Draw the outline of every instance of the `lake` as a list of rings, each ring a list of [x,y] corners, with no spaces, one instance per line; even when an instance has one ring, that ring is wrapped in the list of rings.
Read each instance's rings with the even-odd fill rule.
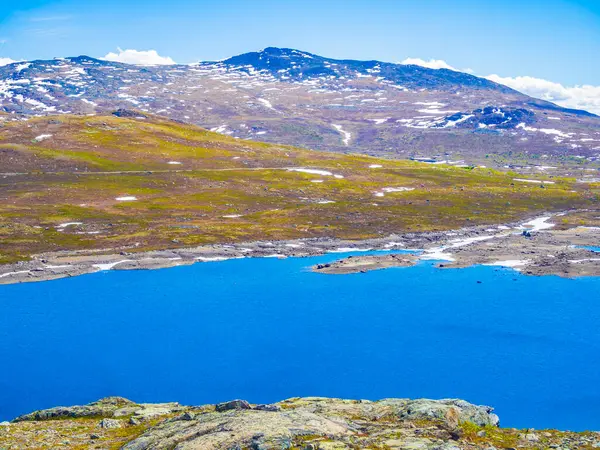
[[[39,408],[86,403],[108,395],[120,395],[139,402],[178,401],[185,404],[205,404],[240,398],[259,404],[296,396],[324,396],[363,399],[394,397],[462,398],[471,402],[494,406],[503,426],[600,430],[600,326],[600,278],[562,279],[554,276],[527,277],[509,269],[486,267],[439,270],[430,261],[411,268],[397,268],[350,275],[325,275],[306,271],[311,264],[333,261],[348,254],[340,254],[306,258],[232,260],[150,271],[112,271],[47,282],[0,286],[0,422]]]

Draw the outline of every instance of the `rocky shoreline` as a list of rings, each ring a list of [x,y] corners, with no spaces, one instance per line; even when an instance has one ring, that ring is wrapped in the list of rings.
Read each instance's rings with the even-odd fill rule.
[[[414,266],[418,259],[418,255],[402,254],[392,254],[388,255],[351,256],[331,263],[319,264],[312,267],[313,272],[329,274],[339,274],[364,273],[368,271],[384,269],[394,267],[407,267]]]
[[[0,422],[0,449],[71,448],[148,450],[153,449],[203,450],[222,449],[253,449],[264,450],[287,449],[319,450],[366,449],[408,449],[437,450],[486,449],[592,449],[600,446],[600,433],[588,432],[581,433],[526,429],[499,428],[499,419],[491,407],[474,405],[459,399],[430,400],[424,399],[345,400],[319,397],[294,398],[271,404],[254,405],[244,400],[234,400],[215,405],[185,406],[178,403],[139,404],[120,397],[109,397],[84,406],[57,407],[20,416],[11,422]]]
[[[513,229],[492,234],[450,240],[442,246],[425,248],[419,256],[401,255],[403,258],[392,258],[388,255],[374,255],[361,259],[347,258],[330,263],[313,267],[313,272],[339,274],[363,272],[389,267],[410,267],[410,259],[440,261],[436,266],[441,269],[462,268],[481,265],[510,268],[527,275],[541,276],[552,275],[568,278],[591,276],[600,276],[600,229],[595,227],[577,227],[564,230],[551,230],[549,222],[539,222],[548,228],[517,231]]]
[[[197,263],[249,257],[274,257],[278,258],[315,256],[331,253],[356,252],[372,250],[419,250],[419,256],[415,261],[440,261],[439,268],[466,267],[478,264],[511,267],[530,275],[557,275],[567,277],[590,276],[600,276],[600,254],[582,247],[594,247],[600,245],[600,227],[576,227],[565,230],[554,230],[552,221],[561,216],[556,214],[536,218],[522,223],[504,224],[493,227],[487,226],[471,227],[453,231],[439,232],[408,233],[360,241],[351,241],[329,238],[320,238],[274,242],[266,241],[212,245],[198,247],[134,253],[123,251],[117,254],[109,250],[102,251],[59,252],[36,255],[29,261],[0,266],[0,284],[6,284],[50,280],[109,270],[124,270],[157,269]],[[359,271],[378,269],[395,265],[398,261],[391,261],[388,255],[373,259]],[[349,273],[344,270],[334,273]]]

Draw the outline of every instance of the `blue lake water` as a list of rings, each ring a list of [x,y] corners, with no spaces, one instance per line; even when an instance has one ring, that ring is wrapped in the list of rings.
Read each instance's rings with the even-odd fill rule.
[[[307,272],[306,267],[319,262],[331,261],[346,255],[330,255],[311,258],[243,259],[150,271],[113,271],[42,283],[0,286],[0,421],[37,409],[60,405],[86,403],[108,395],[121,395],[140,402],[177,401],[187,404],[201,404],[241,398],[254,402],[271,402],[294,396],[326,396],[375,399],[387,397],[459,397],[475,403],[494,405],[504,426],[600,430],[600,278],[564,279],[556,277],[527,277],[508,269],[485,267],[441,271],[428,262],[412,268],[398,268],[351,275],[326,275]]]

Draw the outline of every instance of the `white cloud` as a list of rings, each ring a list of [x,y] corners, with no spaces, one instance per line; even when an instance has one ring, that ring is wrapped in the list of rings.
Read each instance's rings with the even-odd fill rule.
[[[459,70],[451,66],[443,60],[439,60],[431,59],[428,61],[418,58],[407,58],[401,62],[401,64],[408,65],[416,65],[432,69],[447,69],[457,71]]]
[[[555,103],[563,107],[587,110],[596,114],[600,114],[600,86],[585,85],[579,86],[567,87],[559,83],[537,78],[527,76],[509,77],[503,77],[496,75],[490,75],[485,78],[498,83],[503,84],[528,95]]]
[[[156,50],[139,51],[132,49],[123,50],[118,47],[118,53],[111,52],[106,55],[103,59],[110,61],[138,65],[171,65],[176,64],[174,60],[169,57],[164,57],[159,55]]]
[[[555,103],[566,108],[582,109],[596,114],[600,114],[600,86],[585,85],[568,87],[561,84],[543,79],[527,76],[507,77],[503,77],[494,74],[483,77],[493,81],[505,85],[530,96]],[[472,69],[458,69],[452,66],[443,60],[430,59],[429,61],[418,58],[407,58],[400,64],[411,64],[433,69],[446,69],[469,73],[473,73]]]
[[[0,67],[3,66],[11,64],[16,62],[18,62],[9,58],[1,57],[0,57]]]

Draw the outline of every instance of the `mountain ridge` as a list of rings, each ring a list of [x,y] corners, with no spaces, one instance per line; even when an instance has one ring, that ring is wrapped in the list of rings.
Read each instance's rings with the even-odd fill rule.
[[[139,66],[82,56],[17,63],[0,68],[0,110],[16,118],[54,114],[102,114],[122,108],[131,108],[202,126],[215,131],[242,139],[258,140],[332,151],[353,152],[404,159],[423,157],[439,161],[513,168],[532,166],[581,166],[600,167],[600,119],[591,113],[566,108],[525,95],[505,86],[463,72],[375,61],[337,60],[297,50],[270,47],[260,52],[249,52],[220,61],[195,63],[190,65]]]
[[[337,64],[343,64],[353,68],[358,68],[362,66],[372,70],[374,67],[381,66],[388,68],[395,68],[405,72],[416,71],[418,75],[431,74],[438,70],[440,74],[450,75],[457,78],[459,73],[464,80],[470,80],[474,86],[479,85],[486,88],[495,88],[507,92],[519,92],[504,85],[479,77],[463,72],[446,69],[431,69],[416,65],[385,62],[377,60],[338,59],[325,57],[295,49],[287,48],[267,47],[261,51],[244,53],[224,60],[223,63],[236,64],[255,64],[259,67],[269,67],[258,64],[264,57],[269,58],[289,59],[297,55],[305,61],[315,60],[322,63]],[[275,66],[285,67],[285,64],[280,63]]]
[[[492,81],[480,76],[459,70],[444,68],[434,69],[414,64],[395,63],[375,59],[371,60],[343,59],[326,57],[312,53],[292,48],[280,47],[267,47],[262,50],[247,52],[229,57],[222,60],[204,60],[186,64],[179,63],[161,66],[191,66],[204,64],[208,63],[213,64],[223,63],[238,64],[246,58],[256,55],[260,55],[264,53],[270,53],[275,56],[279,53],[294,53],[303,55],[307,55],[312,58],[317,58],[324,61],[330,61],[347,64],[371,64],[374,66],[380,64],[391,66],[404,66],[428,72],[433,71],[438,71],[442,73],[449,73],[460,74],[468,78],[481,80],[482,84],[488,86],[496,86],[500,89],[509,92],[517,93],[535,100],[531,105],[538,107],[542,104],[546,107],[553,105],[556,109],[569,112],[575,114],[582,114],[600,118],[598,115],[583,109],[563,107],[555,103],[532,96],[500,83]],[[97,63],[116,64],[124,66],[145,67],[156,67],[159,65],[140,65],[106,60],[102,58],[81,54],[83,55],[64,57],[56,57],[52,59],[39,59],[23,61],[16,61],[1,67],[15,66],[28,63],[41,63],[52,61],[69,60],[75,62],[90,62]]]

